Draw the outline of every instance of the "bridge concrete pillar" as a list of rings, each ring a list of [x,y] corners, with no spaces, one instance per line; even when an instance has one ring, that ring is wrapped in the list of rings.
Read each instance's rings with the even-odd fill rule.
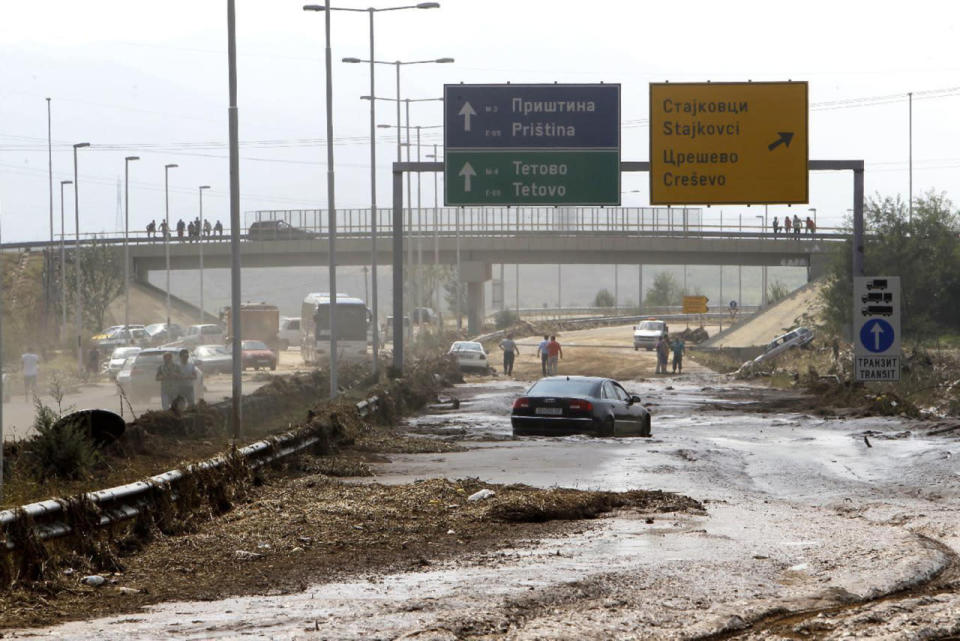
[[[468,333],[472,335],[480,334],[482,326],[485,308],[484,291],[484,283],[492,278],[492,264],[475,261],[462,261],[460,268],[460,281],[467,283],[467,303]]]
[[[812,282],[826,275],[829,268],[832,257],[830,254],[822,253],[811,254],[809,258],[809,265],[807,269],[807,281]]]

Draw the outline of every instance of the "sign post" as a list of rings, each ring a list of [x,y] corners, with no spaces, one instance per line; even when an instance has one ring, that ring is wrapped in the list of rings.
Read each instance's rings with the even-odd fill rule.
[[[685,204],[795,204],[808,202],[808,87],[806,82],[760,82],[756,83],[650,83],[650,201],[652,205]]]
[[[855,377],[857,381],[889,382],[900,380],[901,339],[900,334],[900,280],[898,276],[854,277],[853,322]]]
[[[573,85],[550,84],[506,85],[444,85],[444,134],[445,140],[444,197],[446,205],[618,205],[620,201],[620,85],[614,84]]]

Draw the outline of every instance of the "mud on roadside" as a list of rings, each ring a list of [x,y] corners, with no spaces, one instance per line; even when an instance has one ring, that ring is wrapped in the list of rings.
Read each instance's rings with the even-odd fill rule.
[[[347,484],[313,471],[318,457],[304,457],[272,475],[269,483],[253,488],[225,516],[199,524],[194,531],[168,537],[157,532],[155,540],[139,551],[119,556],[119,571],[105,574],[106,584],[90,588],[79,579],[88,571],[81,567],[63,567],[57,576],[33,587],[4,593],[0,598],[0,627],[46,625],[69,620],[132,612],[147,605],[172,600],[206,600],[249,594],[275,595],[305,590],[308,585],[372,573],[420,569],[461,555],[535,542],[538,538],[585,530],[589,520],[621,508],[645,513],[702,512],[704,506],[687,497],[663,492],[598,492],[562,489],[543,490],[521,485],[499,486],[468,478],[455,481],[435,479],[397,486]],[[468,500],[471,495],[486,488],[496,494],[484,500]]]

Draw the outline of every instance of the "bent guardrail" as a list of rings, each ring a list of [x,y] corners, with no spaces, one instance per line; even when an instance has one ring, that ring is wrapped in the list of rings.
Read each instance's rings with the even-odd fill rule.
[[[233,461],[240,460],[252,470],[321,444],[329,436],[317,427],[305,427],[274,437],[258,441],[225,455],[221,455],[180,469],[171,470],[144,480],[84,494],[77,499],[50,499],[7,510],[0,511],[0,526],[4,531],[3,545],[8,550],[16,550],[16,544],[8,536],[9,528],[18,523],[32,528],[35,536],[42,541],[70,535],[74,530],[65,517],[69,506],[78,501],[88,503],[98,511],[98,518],[94,526],[100,528],[136,518],[145,510],[154,505],[157,493],[168,494],[169,498],[176,499],[176,487],[180,482],[197,473],[222,469]],[[378,410],[379,396],[373,396],[355,404],[359,418],[366,418]]]

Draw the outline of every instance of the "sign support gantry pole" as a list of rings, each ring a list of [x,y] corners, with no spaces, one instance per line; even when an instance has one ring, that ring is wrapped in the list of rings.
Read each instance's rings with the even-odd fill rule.
[[[393,227],[392,234],[393,282],[393,367],[395,376],[402,375],[404,365],[403,346],[404,319],[403,292],[403,178],[404,172],[444,172],[444,162],[423,162],[419,163],[395,162],[393,166]],[[854,236],[853,243],[853,276],[861,276],[863,271],[863,250],[864,164],[863,160],[808,160],[809,171],[853,171]],[[646,161],[621,161],[619,170],[624,173],[645,172],[650,171],[650,163]]]

